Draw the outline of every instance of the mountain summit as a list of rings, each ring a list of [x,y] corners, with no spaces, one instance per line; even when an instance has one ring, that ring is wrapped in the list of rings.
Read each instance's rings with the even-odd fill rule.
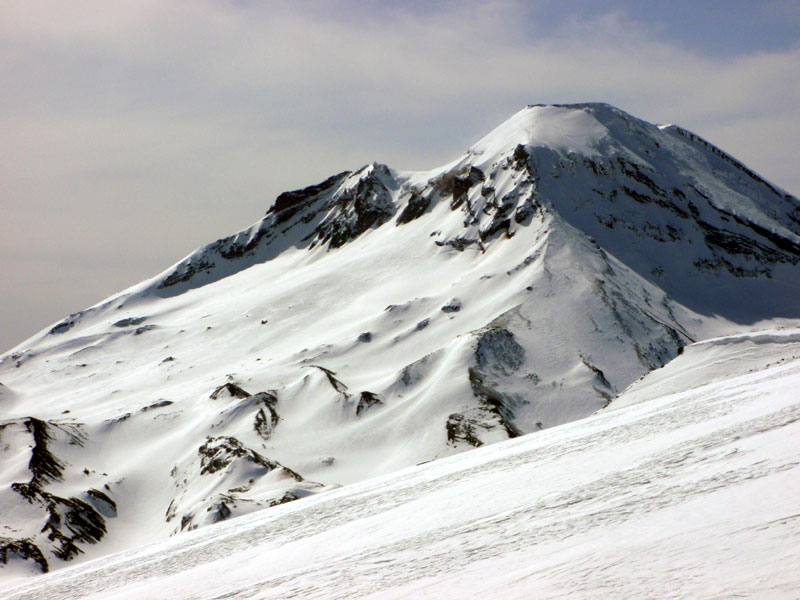
[[[512,236],[538,212],[554,215],[594,239],[605,250],[697,312],[747,321],[796,313],[791,297],[795,271],[782,268],[800,261],[800,210],[797,199],[763,179],[731,156],[692,133],[675,126],[654,126],[604,103],[566,105],[534,105],[526,107],[470,148],[458,161],[426,173],[401,173],[377,163],[337,175],[315,186],[279,195],[264,219],[251,228],[199,250],[170,271],[158,284],[161,290],[193,279],[195,286],[276,256],[290,247],[337,248],[390,221],[400,227],[434,211],[441,202],[450,206],[453,214],[438,218],[431,242],[461,250],[469,246],[482,252],[493,239]],[[692,285],[689,280],[705,281],[710,273],[710,288]]]
[[[205,246],[157,276],[67,318],[13,349],[0,359],[3,470],[0,498],[6,528],[0,540],[0,560],[41,571],[81,555],[96,556],[476,447],[569,422],[606,408],[631,382],[674,359],[685,345],[769,319],[800,316],[800,202],[700,137],[676,126],[654,126],[606,104],[528,105],[448,165],[426,172],[401,172],[377,163],[277,197],[259,223]]]

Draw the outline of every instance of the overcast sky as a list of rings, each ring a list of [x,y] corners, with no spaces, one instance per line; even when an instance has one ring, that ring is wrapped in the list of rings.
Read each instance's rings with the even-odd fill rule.
[[[678,123],[711,140],[793,195],[800,195],[800,4],[796,0],[672,2],[535,1],[441,2],[184,0],[78,0],[72,1],[0,0],[0,352],[10,348],[53,322],[163,270],[199,246],[257,222],[278,192],[317,183],[331,174],[376,160],[398,169],[428,169],[448,161],[528,103],[606,101],[649,121]]]

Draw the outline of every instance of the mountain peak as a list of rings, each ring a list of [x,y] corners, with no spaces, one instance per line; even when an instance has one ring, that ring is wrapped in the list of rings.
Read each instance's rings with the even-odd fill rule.
[[[469,155],[489,158],[504,154],[519,145],[531,148],[546,148],[554,151],[561,155],[575,153],[587,156],[597,155],[611,140],[615,133],[610,130],[620,122],[629,122],[635,120],[632,116],[610,105],[602,103],[582,103],[580,104],[533,104],[525,107],[473,145],[468,151]],[[482,164],[487,160],[479,160]]]
[[[787,281],[775,268],[800,261],[800,203],[710,143],[678,126],[655,126],[609,104],[593,103],[528,105],[474,144],[459,160],[429,172],[399,173],[378,162],[336,175],[316,185],[279,195],[260,223],[199,250],[158,278],[159,294],[175,295],[265,262],[292,248],[336,250],[389,224],[403,227],[421,219],[428,230],[428,243],[442,248],[484,250],[530,226],[536,213],[552,213],[590,237],[624,263],[700,312],[751,318],[770,316],[777,300],[783,315],[795,313],[785,302],[786,294],[748,294],[749,309],[731,299],[745,278],[748,285],[764,286],[763,277]],[[714,279],[711,288],[687,292],[685,281],[705,280],[708,275]]]

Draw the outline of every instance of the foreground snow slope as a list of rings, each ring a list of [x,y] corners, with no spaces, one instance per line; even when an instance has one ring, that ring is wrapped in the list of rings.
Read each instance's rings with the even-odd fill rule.
[[[779,318],[800,318],[800,202],[706,142],[679,128],[654,126],[607,105],[527,106],[448,165],[427,172],[403,173],[375,163],[276,198],[264,218],[250,228],[207,245],[155,277],[62,320],[0,358],[0,564],[34,573],[125,549],[477,447],[558,426],[595,413],[638,378],[674,359],[685,344]]]
[[[143,598],[401,598],[528,597],[795,598],[800,587],[800,456],[800,328],[722,338],[689,346],[676,360],[638,381],[607,409],[584,420],[412,468],[209,527],[173,539],[61,570],[4,592],[8,599]]]

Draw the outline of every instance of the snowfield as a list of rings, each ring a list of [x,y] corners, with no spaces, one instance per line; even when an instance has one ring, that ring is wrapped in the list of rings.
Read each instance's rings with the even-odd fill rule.
[[[487,598],[657,597],[662,598],[797,598],[800,587],[800,455],[800,329],[718,339],[687,347],[680,357],[636,383],[606,410],[586,419],[419,466],[208,527],[175,538],[45,575],[4,592],[7,599],[144,598]]]

